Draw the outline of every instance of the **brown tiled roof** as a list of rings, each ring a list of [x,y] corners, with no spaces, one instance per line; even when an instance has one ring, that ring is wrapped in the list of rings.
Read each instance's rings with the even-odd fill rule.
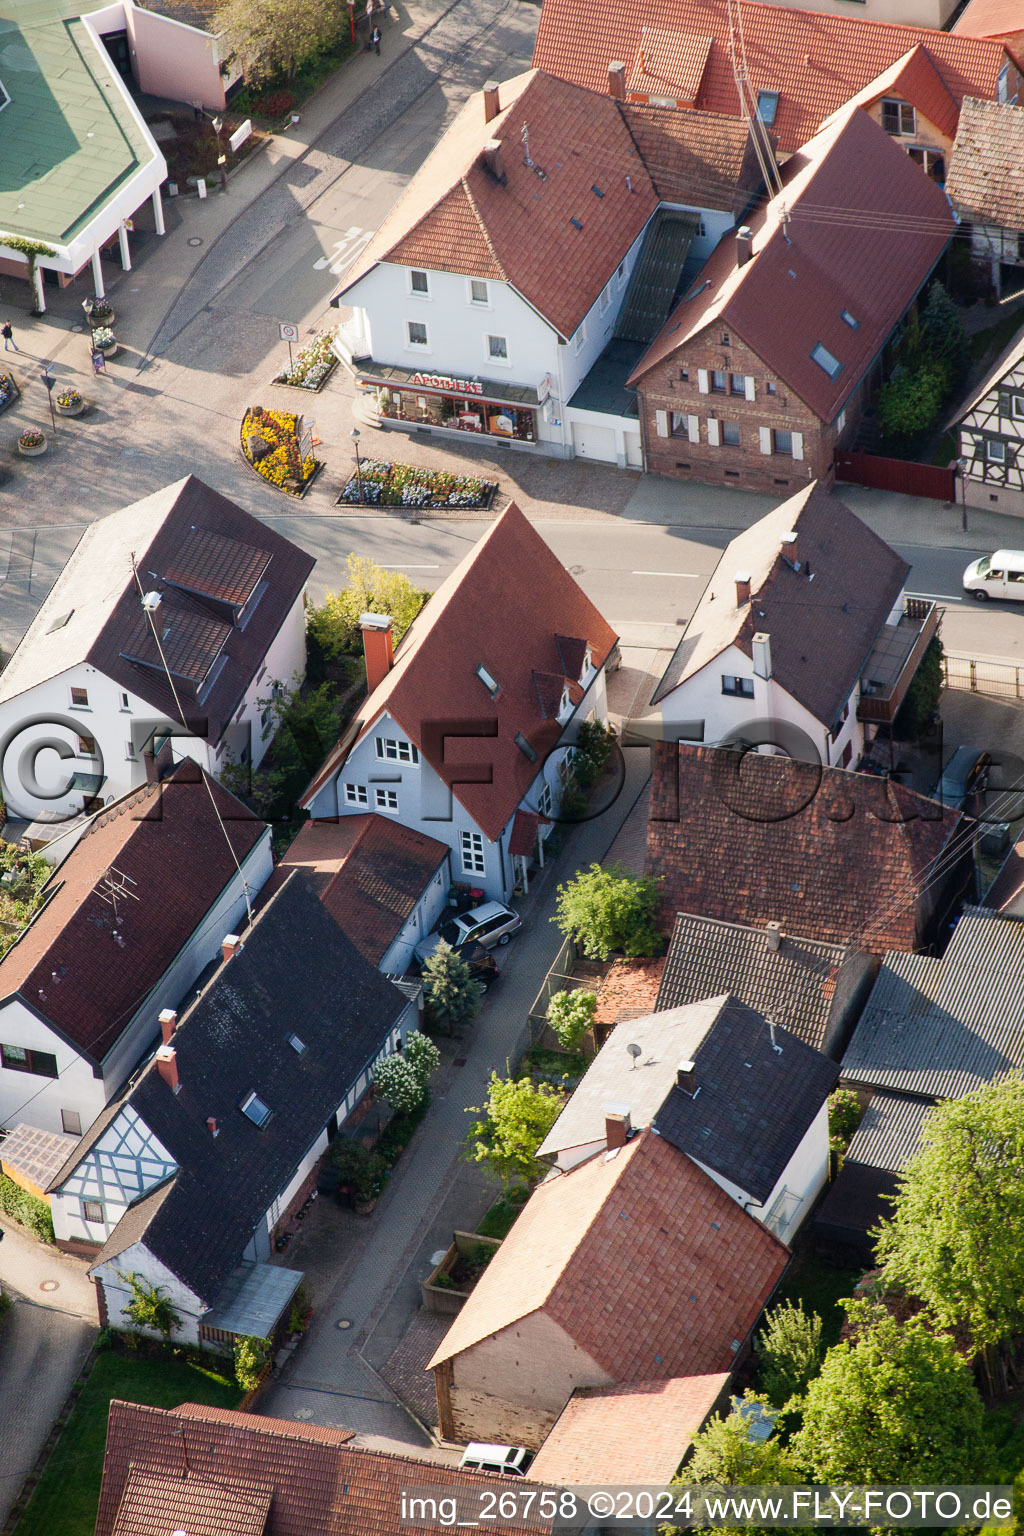
[[[654,960],[619,959],[615,961],[597,989],[597,1010],[595,1022],[599,1027],[609,1028],[618,1022],[633,1017],[640,1017],[653,1012],[666,959],[662,957]]]
[[[867,114],[852,108],[837,117],[787,161],[783,171],[784,191],[750,214],[751,256],[738,267],[733,237],[726,234],[703,269],[698,282],[677,305],[632,374],[631,386],[714,324],[735,333],[821,420],[832,421],[865,373],[938,260],[955,226],[945,194]],[[840,363],[834,377],[810,355],[820,343]],[[854,317],[856,327],[842,320],[844,308]]]
[[[625,102],[620,108],[661,200],[726,211],[737,215],[745,208],[761,180],[751,139],[744,123],[736,118],[704,111],[674,111]]]
[[[236,872],[235,857],[242,863],[264,834],[264,824],[213,779],[209,782],[231,844],[230,849],[197,765],[186,758],[158,785],[149,785],[123,798],[93,820],[82,838],[49,880],[46,903],[0,962],[0,999],[17,994],[87,1057],[98,1063],[111,1048],[147,995],[179,953]],[[132,895],[112,905],[109,888],[123,879]]]
[[[402,728],[489,839],[496,840],[532,784],[539,767],[517,746],[516,735],[525,735],[541,760],[562,734],[556,721],[544,719],[534,682],[534,671],[557,673],[561,666],[556,633],[562,628],[586,640],[598,667],[605,663],[616,638],[613,631],[517,506],[513,502],[433,595],[396,650],[394,666],[364,704],[361,714],[363,736],[385,710]],[[306,806],[341,765],[350,747],[347,742],[336,749],[302,799]],[[497,722],[497,737],[459,737],[459,730],[479,730],[481,720]],[[494,700],[476,672],[482,663],[501,688]],[[465,783],[470,763],[491,774],[491,782]],[[516,576],[515,601],[510,601],[510,572]],[[443,747],[444,729],[456,737]]]
[[[668,1485],[686,1451],[728,1384],[729,1374],[710,1374],[577,1390],[569,1400],[530,1466],[531,1479],[556,1486],[605,1484],[634,1485]]]
[[[773,679],[829,730],[840,716],[909,573],[909,565],[842,502],[815,481],[734,538],[724,551],[655,693],[653,702],[659,702],[733,644],[752,660],[754,633],[770,634]],[[735,575],[739,571],[751,576],[751,600],[737,606]],[[781,539],[795,531],[798,571]]]
[[[966,94],[996,99],[999,72],[1006,57],[1002,45],[960,35],[744,0],[743,27],[746,61],[753,90],[780,93],[773,129],[783,153],[791,153],[815,133],[822,121],[919,43],[928,51],[949,93],[959,103]],[[675,34],[681,88],[691,85],[694,56],[709,35],[713,40],[694,105],[702,109],[740,118],[741,112],[732,66],[730,16],[727,0],[651,0],[643,7],[624,6],[616,0],[544,0],[534,52],[533,65],[598,91],[607,90],[608,62],[622,59],[630,76],[642,52],[644,30]],[[648,94],[672,95],[668,82]]]
[[[250,1481],[226,1483],[196,1476],[190,1472],[175,1476],[147,1471],[134,1465],[130,1467],[111,1536],[162,1536],[166,1533],[184,1532],[186,1536],[264,1536],[273,1495],[273,1484]]]
[[[666,929],[679,911],[759,926],[774,920],[809,938],[850,945],[880,955],[889,950],[913,951],[919,942],[919,900],[924,887],[936,876],[935,862],[964,818],[893,781],[802,763],[783,757],[659,743],[655,749],[646,872],[661,881],[659,900]]]
[[[946,190],[954,206],[964,218],[974,222],[997,225],[1013,230],[1024,228],[1024,108],[969,98],[963,104],[958,132],[948,163]]]
[[[185,536],[179,549],[165,564],[163,574],[168,581],[185,589],[237,607],[243,606],[266,571],[271,557],[267,552],[250,544],[193,526]]]
[[[95,1536],[115,1536],[116,1522],[132,1474],[218,1485],[211,1509],[196,1504],[193,1520],[207,1518],[222,1508],[220,1488],[238,1489],[240,1500],[251,1500],[251,1491],[269,1486],[273,1491],[264,1536],[408,1536],[410,1525],[401,1508],[401,1491],[426,1484],[454,1492],[481,1487],[481,1475],[434,1461],[357,1448],[345,1443],[351,1434],[253,1414],[230,1413],[188,1403],[173,1411],[114,1400],[110,1404],[105,1457]],[[553,1530],[550,1521],[512,1519],[501,1523],[510,1536],[540,1536]],[[175,1526],[167,1520],[151,1528],[127,1528],[127,1536],[169,1536]],[[205,1536],[205,1525],[186,1524],[188,1535]],[[533,1483],[508,1479],[509,1487],[531,1488]],[[489,1475],[490,1485],[506,1480]]]
[[[605,1154],[539,1185],[430,1361],[431,1366],[459,1354],[535,1312],[543,1312],[617,1382],[646,1381],[732,1369],[737,1352],[786,1268],[790,1252],[692,1161],[659,1136],[645,1130],[609,1159]]]

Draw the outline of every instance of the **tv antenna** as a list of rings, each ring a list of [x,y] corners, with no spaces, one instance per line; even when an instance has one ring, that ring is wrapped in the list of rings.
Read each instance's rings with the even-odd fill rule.
[[[135,886],[137,882],[113,866],[109,866],[97,886],[97,895],[113,907],[115,920],[119,920],[118,902],[130,899],[140,899],[136,892],[128,888]]]

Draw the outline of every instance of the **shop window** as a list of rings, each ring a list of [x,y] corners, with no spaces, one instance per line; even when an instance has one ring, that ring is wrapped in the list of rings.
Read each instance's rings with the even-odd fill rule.
[[[410,288],[412,293],[421,296],[429,296],[429,284],[428,275],[425,271],[417,270],[410,271]]]
[[[487,339],[488,347],[488,356],[491,361],[508,362],[508,345],[506,336],[488,335]]]
[[[426,325],[420,322],[407,322],[408,345],[412,347],[419,347],[426,348],[428,344],[428,334]]]

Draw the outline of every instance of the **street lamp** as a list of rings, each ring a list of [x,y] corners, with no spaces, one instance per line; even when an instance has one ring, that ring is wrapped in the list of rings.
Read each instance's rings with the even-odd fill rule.
[[[360,433],[358,428],[354,427],[351,433],[355,454],[357,484],[359,503],[363,503],[363,490],[361,476],[361,466],[359,452],[359,441]]]
[[[968,520],[966,496],[966,480],[969,461],[966,457],[962,457],[956,462],[960,474],[962,514],[962,528],[963,532],[968,532]]]
[[[217,144],[218,164],[222,191],[227,191],[226,162],[226,157],[223,152],[220,137],[224,119],[218,115],[212,116],[211,125],[215,132]]]

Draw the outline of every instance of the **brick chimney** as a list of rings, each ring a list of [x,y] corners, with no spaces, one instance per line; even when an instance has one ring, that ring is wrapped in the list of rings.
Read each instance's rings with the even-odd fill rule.
[[[693,1097],[696,1091],[696,1081],[695,1064],[693,1060],[686,1060],[679,1063],[676,1075],[676,1086]]]
[[[237,934],[229,933],[222,941],[222,952],[223,960],[226,964],[242,947],[241,939]]]
[[[359,621],[362,634],[368,690],[371,694],[393,667],[392,619],[387,615],[372,613],[363,613]]]
[[[736,607],[742,607],[751,601],[751,586],[752,578],[750,573],[737,571],[734,578],[736,589]]]
[[[502,158],[502,145],[500,139],[491,139],[484,145],[484,160],[486,167],[500,184],[504,185],[508,181]]]
[[[178,1018],[177,1011],[170,1009],[163,1009],[159,1015],[159,1022],[161,1029],[162,1041],[165,1046],[169,1043],[177,1025]]]
[[[752,233],[749,226],[743,225],[736,230],[736,248],[737,266],[742,267],[749,260],[752,253]]]
[[[208,1117],[206,1122],[207,1128],[212,1137],[216,1137],[219,1133],[218,1120],[214,1117]]]
[[[158,1049],[156,1056],[157,1071],[173,1093],[178,1093],[180,1086],[175,1047],[165,1044]]]
[[[483,87],[483,99],[485,123],[489,123],[500,113],[500,87],[498,82],[492,80],[485,83]]]
[[[781,922],[771,921],[766,924],[765,928],[767,945],[769,951],[776,952],[780,951],[783,934]]]
[[[631,1118],[628,1106],[612,1104],[604,1105],[606,1149],[610,1151],[626,1145],[631,1133]]]
[[[608,84],[609,94],[615,99],[624,101],[626,97],[625,63],[618,61],[609,62],[608,71]]]
[[[798,567],[799,563],[798,546],[798,537],[796,532],[790,532],[782,536],[781,545],[782,556]]]

